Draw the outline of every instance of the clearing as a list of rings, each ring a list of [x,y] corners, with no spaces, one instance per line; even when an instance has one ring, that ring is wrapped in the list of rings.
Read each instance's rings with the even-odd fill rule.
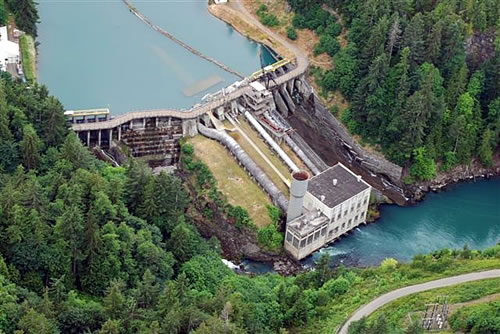
[[[256,225],[260,228],[272,223],[268,215],[266,205],[272,204],[268,196],[250,177],[222,145],[215,141],[199,135],[186,141],[194,146],[195,156],[205,163],[210,169],[213,174],[216,181],[218,189],[226,196],[230,204],[234,205],[238,205],[246,209]]]

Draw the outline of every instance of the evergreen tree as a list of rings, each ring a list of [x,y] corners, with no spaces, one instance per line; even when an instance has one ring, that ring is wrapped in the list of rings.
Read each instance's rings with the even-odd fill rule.
[[[37,37],[37,29],[36,25],[39,18],[36,6],[36,3],[32,0],[9,0],[9,4],[15,14],[16,22],[17,27],[28,34],[32,35],[33,37]]]
[[[487,167],[491,167],[493,163],[493,153],[496,146],[496,142],[495,133],[487,128],[483,133],[480,143],[479,150],[479,158],[482,164]]]
[[[411,20],[409,24],[404,33],[404,39],[403,46],[410,48],[410,53],[409,60],[410,68],[414,69],[415,68],[424,62],[425,56],[425,27],[423,15],[421,13],[417,13]]]
[[[42,143],[32,125],[26,125],[23,129],[23,138],[20,144],[24,165],[28,170],[37,168],[40,161],[40,152]]]
[[[122,292],[124,285],[123,281],[112,281],[105,297],[103,301],[104,307],[106,313],[110,319],[117,320],[121,318],[122,314],[125,309],[125,298]]]
[[[8,14],[6,6],[4,0],[0,0],[0,26],[2,26],[6,24],[8,18]]]
[[[42,113],[42,128],[44,135],[44,140],[48,146],[54,146],[62,141],[67,134],[66,124],[66,120],[64,114],[64,110],[60,102],[56,98],[52,97],[48,97],[45,102]]]
[[[83,233],[84,229],[83,222],[83,217],[79,207],[74,204],[67,207],[61,217],[57,218],[57,223],[55,227],[56,232],[64,242],[71,255],[72,263],[72,270],[73,274],[77,274],[77,263],[83,259],[83,251],[82,247],[84,238]]]
[[[9,128],[8,108],[4,88],[4,84],[2,79],[0,77],[0,143],[12,139],[12,135]],[[0,1],[0,13],[1,11],[1,0]]]

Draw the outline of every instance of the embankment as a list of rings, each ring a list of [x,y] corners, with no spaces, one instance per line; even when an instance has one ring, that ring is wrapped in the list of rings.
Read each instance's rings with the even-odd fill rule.
[[[296,56],[289,50],[275,39],[270,36],[248,21],[244,15],[238,11],[237,11],[226,5],[220,4],[222,5],[209,5],[208,10],[212,15],[228,24],[242,35],[254,41],[265,45],[271,48],[286,59],[292,59]]]
[[[30,35],[25,34],[21,35],[19,40],[21,52],[23,68],[26,79],[30,82],[36,81],[37,77],[36,76],[36,52],[34,40]]]

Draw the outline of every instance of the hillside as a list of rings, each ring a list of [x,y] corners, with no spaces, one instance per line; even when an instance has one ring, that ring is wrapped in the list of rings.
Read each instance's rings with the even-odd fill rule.
[[[318,54],[325,53],[332,57],[332,69],[311,68],[324,95],[339,90],[351,106],[339,115],[351,132],[360,135],[362,141],[379,148],[388,159],[402,166],[407,166],[410,174],[406,182],[433,179],[438,171],[446,171],[458,164],[466,165],[477,159],[485,166],[499,165],[498,136],[500,129],[499,66],[500,62],[499,23],[500,5],[493,0],[433,2],[417,1],[413,5],[407,2],[383,0],[359,1],[324,1],[288,0],[295,13],[290,29],[310,29],[320,37],[314,52]],[[332,9],[341,14],[348,33],[346,46],[337,21]]]

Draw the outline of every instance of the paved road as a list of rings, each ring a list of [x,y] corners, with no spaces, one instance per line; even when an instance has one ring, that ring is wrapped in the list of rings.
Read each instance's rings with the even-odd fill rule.
[[[349,325],[354,321],[358,321],[363,317],[369,315],[384,305],[399,298],[412,294],[437,288],[478,280],[493,278],[500,278],[500,269],[496,269],[494,270],[472,273],[450,277],[432,281],[403,288],[392,291],[381,296],[366,304],[357,310],[352,315],[343,326],[338,333],[341,334],[347,334]]]

